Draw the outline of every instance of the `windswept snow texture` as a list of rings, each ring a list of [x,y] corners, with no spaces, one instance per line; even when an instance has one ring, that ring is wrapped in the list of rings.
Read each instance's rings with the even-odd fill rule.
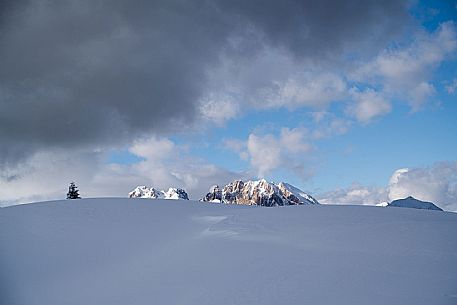
[[[174,304],[217,305],[239,304],[244,305],[312,304],[385,305],[424,305],[457,304],[457,214],[413,209],[390,209],[375,207],[346,206],[298,205],[272,209],[255,206],[235,205],[210,205],[193,201],[130,199],[84,199],[76,201],[56,201],[0,208],[0,304],[11,305],[126,305]]]
[[[443,211],[443,210],[432,203],[430,202],[421,201],[410,196],[409,197],[402,199],[395,200],[386,206],[389,207],[401,207],[408,208],[423,209],[432,210]]]

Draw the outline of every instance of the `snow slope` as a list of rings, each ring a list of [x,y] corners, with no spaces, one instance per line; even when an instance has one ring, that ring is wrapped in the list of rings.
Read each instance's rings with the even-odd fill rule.
[[[272,208],[240,205],[215,205],[183,200],[113,199],[84,199],[40,203],[0,208],[0,305],[104,305],[137,305],[164,304],[203,305],[254,304],[269,305],[292,304],[404,305],[457,304],[457,214],[413,209],[389,209],[376,207],[348,206],[301,205]]]

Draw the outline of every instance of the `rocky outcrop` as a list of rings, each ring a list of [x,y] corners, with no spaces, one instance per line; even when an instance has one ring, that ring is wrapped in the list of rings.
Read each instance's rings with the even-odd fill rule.
[[[316,199],[297,188],[289,184],[281,182],[282,183],[276,184],[263,179],[255,181],[248,181],[236,180],[228,184],[221,190],[218,185],[211,187],[210,191],[201,201],[217,203],[250,205],[271,206],[297,205],[306,204],[319,204]]]
[[[209,193],[205,194],[207,195],[200,201],[212,202],[214,202],[218,203],[222,202],[222,191],[218,185],[215,185],[211,187]]]
[[[403,199],[401,199],[395,200],[388,204],[387,207],[397,207],[410,208],[421,209],[434,210],[443,211],[443,210],[434,204],[430,202],[421,201],[411,196],[408,197]]]

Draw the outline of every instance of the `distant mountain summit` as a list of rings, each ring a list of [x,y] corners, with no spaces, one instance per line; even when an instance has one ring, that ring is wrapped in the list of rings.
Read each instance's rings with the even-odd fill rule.
[[[189,200],[188,195],[184,189],[178,188],[174,188],[170,187],[167,191],[162,190],[158,190],[152,187],[141,186],[137,186],[135,189],[128,194],[129,198],[139,198],[162,199],[172,199]]]
[[[434,204],[430,202],[421,201],[412,197],[413,196],[409,196],[409,197],[402,199],[395,200],[386,206],[389,207],[399,207],[412,208],[419,209],[436,210],[443,211],[442,209],[438,207]]]
[[[308,194],[289,184],[282,182],[278,184],[261,179],[256,181],[248,181],[244,182],[240,180],[236,180],[226,185],[222,189],[217,185],[213,186],[205,197],[200,201],[217,203],[234,204],[269,206],[299,205],[306,204],[319,204],[318,201]]]

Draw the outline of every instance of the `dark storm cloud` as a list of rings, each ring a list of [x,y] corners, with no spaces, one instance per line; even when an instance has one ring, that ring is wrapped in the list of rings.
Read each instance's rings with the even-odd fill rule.
[[[158,133],[172,132],[192,123],[198,116],[198,100],[205,94],[207,70],[217,65],[221,55],[242,59],[249,58],[264,48],[275,47],[288,51],[298,60],[318,58],[335,58],[344,51],[349,52],[384,43],[407,21],[406,4],[398,1],[176,1],[7,1],[0,5],[0,164],[13,164],[35,151],[45,147],[98,147],[123,143],[129,139],[147,132]]]

